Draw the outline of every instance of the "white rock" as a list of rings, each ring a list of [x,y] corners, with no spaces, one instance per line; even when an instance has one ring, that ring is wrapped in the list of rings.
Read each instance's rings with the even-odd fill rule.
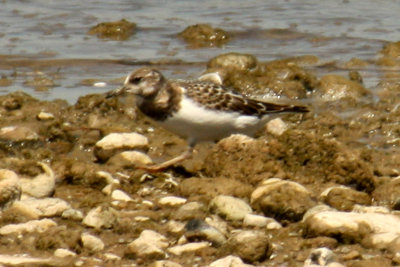
[[[278,222],[275,219],[259,215],[250,214],[246,214],[243,221],[243,225],[246,226],[261,227],[265,227],[270,230],[277,229],[281,229],[282,227],[282,225]]]
[[[4,169],[0,169],[0,210],[6,208],[10,207],[14,201],[18,200],[20,198],[21,192],[20,181],[18,175],[14,172],[10,170]]]
[[[183,266],[179,264],[171,261],[165,260],[159,260],[161,261],[157,261],[148,266],[149,267],[181,267]]]
[[[146,154],[142,152],[138,151],[125,151],[111,157],[107,163],[123,167],[128,166],[144,166],[153,163],[152,159]]]
[[[0,138],[12,141],[26,141],[37,140],[40,136],[34,131],[31,128],[23,126],[7,126],[0,129]]]
[[[96,252],[101,251],[104,249],[104,245],[103,241],[99,238],[90,234],[86,233],[82,233],[81,238],[83,246],[93,252]]]
[[[62,214],[66,210],[72,207],[65,201],[61,199],[57,198],[45,198],[41,199],[31,198],[26,198],[28,199],[21,200],[14,203],[13,209],[22,214],[31,218],[38,219],[36,218],[49,217],[58,216]]]
[[[121,260],[121,257],[115,254],[111,253],[105,253],[104,256],[107,260],[112,261],[116,261]]]
[[[177,256],[179,256],[185,253],[190,252],[194,252],[208,247],[212,244],[208,242],[196,242],[194,243],[189,243],[187,244],[174,246],[167,249],[168,252]]]
[[[167,222],[166,226],[169,233],[177,234],[179,233],[183,233],[185,226],[185,224],[184,223],[173,220],[171,220]]]
[[[50,167],[47,164],[40,162],[37,163],[43,168],[44,173],[40,174],[33,178],[20,178],[21,184],[22,193],[36,198],[41,198],[50,196],[54,193],[55,187],[55,177],[54,173]]]
[[[96,174],[97,177],[105,179],[105,180],[109,185],[112,184],[120,184],[119,180],[114,178],[113,177],[109,172],[104,171],[100,171],[96,172]]]
[[[34,232],[41,233],[46,231],[52,227],[58,226],[57,225],[57,223],[50,219],[43,219],[39,220],[32,220],[25,223],[15,224],[9,224],[4,226],[0,228],[0,235],[17,234],[30,233]]]
[[[213,267],[256,267],[253,265],[245,264],[239,257],[230,255],[215,261],[209,264],[211,265],[208,266]]]
[[[337,258],[333,251],[327,248],[318,248],[312,250],[308,258],[305,262],[304,267],[313,266],[313,265],[322,266],[328,266],[328,264],[332,263],[337,261]]]
[[[54,115],[52,113],[41,111],[37,116],[38,119],[42,121],[49,120],[50,120],[54,119]]]
[[[323,211],[321,212],[312,214],[304,221],[308,232],[317,235],[326,235],[330,236],[335,235],[340,235],[349,239],[362,236],[369,235],[363,238],[365,243],[368,240],[370,246],[382,249],[386,249],[393,240],[400,236],[400,217],[391,214],[373,213],[337,212],[339,211]],[[369,229],[366,233],[366,227]]]
[[[279,136],[283,134],[288,128],[287,124],[280,118],[276,118],[272,120],[270,120],[266,125],[266,131],[276,136]]]
[[[76,255],[76,253],[70,250],[62,248],[59,248],[55,250],[54,255],[56,257],[62,258],[69,257],[75,257]]]
[[[121,190],[117,189],[112,192],[111,197],[114,200],[123,201],[127,202],[132,201],[134,200],[126,193]]]
[[[24,265],[22,266],[34,265],[36,266],[41,264],[46,265],[52,262],[52,259],[46,258],[39,258],[31,257],[24,255],[0,255],[0,264],[3,264],[9,266],[19,266]]]
[[[67,219],[79,221],[82,221],[83,217],[83,213],[81,211],[74,209],[71,208],[66,210],[61,214],[62,218]]]
[[[187,199],[185,198],[173,196],[167,196],[162,198],[157,202],[161,205],[166,206],[180,206],[186,203],[187,201]]]
[[[82,222],[84,225],[98,229],[103,228],[111,228],[115,222],[116,218],[116,211],[110,208],[109,209],[105,208],[100,207],[100,206],[91,210],[90,210]]]
[[[165,255],[164,249],[168,247],[169,243],[166,237],[154,231],[150,230],[143,230],[139,237],[129,244],[128,247],[130,251],[139,257],[163,258]]]
[[[97,147],[108,150],[112,149],[123,148],[130,148],[132,149],[140,147],[147,147],[148,145],[148,141],[147,137],[137,133],[111,133],[103,138],[95,144]]]
[[[251,207],[244,201],[238,198],[230,196],[221,195],[214,197],[210,203],[210,208],[211,212],[215,213],[229,220],[243,220],[244,216],[252,212]]]

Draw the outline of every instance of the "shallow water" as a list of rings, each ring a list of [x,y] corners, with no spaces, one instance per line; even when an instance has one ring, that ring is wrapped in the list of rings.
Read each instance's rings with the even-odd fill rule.
[[[341,73],[340,63],[355,58],[366,60],[374,60],[385,42],[399,40],[398,23],[399,1],[298,1],[207,1],[198,2],[192,1],[68,1],[25,0],[21,1],[1,0],[0,5],[0,60],[0,75],[9,77],[14,82],[10,86],[1,88],[2,93],[18,90],[23,90],[37,97],[44,99],[64,98],[73,104],[80,95],[107,91],[118,86],[118,82],[109,82],[125,75],[138,65],[151,61],[159,61],[166,62],[170,65],[162,68],[170,77],[196,77],[204,70],[205,64],[210,58],[219,54],[231,51],[254,54],[260,60],[269,60],[302,55],[314,55],[320,58],[320,64],[336,62],[328,71]],[[222,48],[189,49],[176,35],[187,27],[197,23],[208,23],[215,27],[219,27],[234,34],[234,39]],[[126,41],[101,40],[86,33],[91,27],[101,22],[119,20],[124,18],[137,24],[137,33]],[[52,89],[45,91],[37,91],[22,83],[39,70],[50,74],[56,84]],[[380,72],[372,67],[361,71],[367,87],[372,88],[378,83]],[[106,86],[101,88],[81,85],[81,81],[89,78],[107,82]],[[315,68],[315,72],[320,76],[327,70],[323,68]],[[44,63],[38,67],[37,61]],[[185,63],[173,64],[177,61]]]

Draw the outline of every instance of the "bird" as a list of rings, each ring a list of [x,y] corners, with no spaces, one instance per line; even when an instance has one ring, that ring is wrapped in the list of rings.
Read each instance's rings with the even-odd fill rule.
[[[306,106],[271,103],[249,98],[238,92],[217,82],[202,80],[169,80],[157,69],[149,67],[141,67],[129,74],[126,78],[122,87],[106,93],[106,98],[116,97],[122,95],[131,94],[135,96],[137,108],[145,115],[167,130],[186,139],[188,144],[187,149],[180,155],[162,163],[144,167],[147,171],[157,172],[163,170],[191,157],[195,146],[198,142],[216,141],[234,134],[243,134],[252,136],[270,120],[283,113],[305,113],[310,110]]]

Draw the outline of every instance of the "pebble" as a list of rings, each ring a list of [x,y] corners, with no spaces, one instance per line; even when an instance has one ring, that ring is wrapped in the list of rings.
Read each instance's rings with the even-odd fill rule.
[[[128,245],[129,250],[133,253],[138,257],[147,258],[164,258],[165,254],[164,249],[168,247],[169,243],[166,237],[154,231],[150,230],[144,230],[137,239],[136,239]]]
[[[111,253],[105,253],[104,256],[106,260],[111,261],[117,261],[121,260],[121,257],[115,254]]]
[[[223,233],[222,233],[216,228],[199,219],[193,219],[195,220],[190,220],[185,226],[185,236],[188,241],[207,241],[211,242],[214,246],[218,247],[222,245],[226,242],[226,239]]]
[[[126,193],[121,190],[117,189],[112,192],[111,197],[114,200],[123,201],[127,202],[132,201],[134,200]]]
[[[168,260],[159,260],[161,261],[157,261],[149,265],[148,267],[181,267],[183,266],[179,264]]]
[[[4,226],[0,228],[0,235],[17,234],[31,233],[33,232],[42,233],[53,227],[57,226],[57,223],[50,219],[43,219],[39,220],[32,220],[25,223],[15,224],[9,224]]]
[[[282,135],[288,128],[288,125],[280,118],[276,118],[267,122],[266,127],[267,132],[273,135],[278,136]]]
[[[37,116],[38,119],[42,121],[44,121],[51,120],[55,118],[53,114],[48,112],[41,111]]]
[[[267,258],[271,253],[271,247],[269,239],[266,234],[262,231],[243,230],[239,230],[231,235],[228,241],[229,246],[235,254],[239,256],[243,261],[250,262],[261,261]]]
[[[21,184],[22,193],[29,196],[37,198],[42,198],[52,196],[55,190],[55,181],[56,179],[53,170],[46,164],[38,161],[38,166],[39,164],[45,173],[40,174],[33,178],[20,178]]]
[[[199,202],[189,202],[179,207],[173,215],[173,218],[177,220],[181,220],[183,221],[192,219],[200,217],[205,212],[205,208],[203,204]]]
[[[26,266],[33,265],[37,266],[44,265],[51,265],[52,260],[48,258],[39,258],[31,257],[24,255],[0,255],[0,264],[8,266]]]
[[[62,258],[71,257],[75,257],[77,254],[74,252],[70,250],[62,248],[59,248],[55,250],[54,255],[56,257]]]
[[[208,266],[213,267],[254,267],[254,265],[251,265],[243,263],[242,259],[236,256],[230,255],[220,259],[219,259],[209,264],[211,265]]]
[[[167,197],[160,198],[158,202],[159,205],[166,206],[172,206],[170,207],[180,206],[186,203],[187,201],[187,199],[185,198],[173,196],[165,196]]]
[[[305,260],[304,267],[313,266],[328,266],[328,264],[332,263],[337,261],[337,257],[333,251],[327,248],[316,248],[311,251],[309,256],[307,260],[306,261]]]
[[[112,164],[112,165],[121,167],[138,166],[143,166],[148,165],[153,163],[152,159],[146,154],[142,152],[138,151],[125,151],[112,156],[107,162],[108,164]]]
[[[21,192],[20,181],[18,175],[14,172],[10,170],[4,169],[0,169],[0,210],[10,207],[16,200],[20,199]]]
[[[297,221],[301,220],[305,212],[317,203],[312,199],[311,194],[307,189],[300,184],[295,182],[283,180],[278,178],[272,178],[266,180],[251,193],[251,201],[252,207],[262,210],[264,214],[268,217],[270,216],[281,221],[283,219],[293,221]]]
[[[34,219],[45,217],[49,217],[60,216],[65,211],[72,208],[66,201],[58,198],[44,198],[40,199],[30,198],[27,199],[21,200],[14,203],[13,209],[19,213]]]
[[[93,252],[103,251],[105,245],[101,239],[97,237],[87,233],[83,233],[81,236],[83,247]]]
[[[15,142],[30,141],[38,140],[39,136],[36,132],[31,129],[31,128],[23,126],[6,126],[0,129],[0,138],[6,140]]]
[[[185,229],[185,225],[184,223],[173,220],[169,220],[166,225],[167,229],[168,232],[174,234],[183,234],[183,233]]]
[[[83,217],[83,213],[80,211],[75,209],[69,208],[64,211],[61,216],[62,218],[67,219],[78,221],[82,221]]]
[[[237,220],[243,220],[246,214],[252,213],[251,207],[244,201],[238,198],[230,196],[220,195],[212,199],[209,206],[211,212],[220,215],[228,220],[236,221]]]
[[[354,242],[358,242],[362,240],[363,245],[380,249],[388,249],[392,241],[399,237],[400,237],[400,218],[394,214],[371,213],[339,212],[339,211],[320,211],[309,216],[304,220],[305,230],[309,235],[314,236],[326,235],[327,236],[339,236],[343,239],[350,240]]]
[[[204,242],[199,242],[189,243],[181,245],[174,246],[167,249],[168,252],[174,255],[179,256],[185,253],[195,252],[208,247],[210,246],[210,243],[208,242],[202,241]]]
[[[103,208],[99,206],[99,207],[90,210],[83,220],[82,222],[84,225],[98,229],[103,228],[111,228],[115,222],[116,218],[118,217],[115,210],[111,208]]]
[[[320,199],[326,204],[338,210],[345,211],[351,211],[356,204],[363,205],[371,205],[371,197],[367,193],[358,191],[345,186],[333,186],[323,191],[320,195]]]
[[[246,214],[243,221],[243,225],[245,226],[260,227],[264,227],[269,230],[274,230],[283,228],[282,227],[282,225],[278,222],[275,219],[259,215],[250,214]]]

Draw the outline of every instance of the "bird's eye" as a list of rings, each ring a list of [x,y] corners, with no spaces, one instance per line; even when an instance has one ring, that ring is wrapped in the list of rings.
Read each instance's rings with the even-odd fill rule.
[[[135,84],[139,84],[142,79],[141,77],[134,77],[130,79],[130,83]]]

